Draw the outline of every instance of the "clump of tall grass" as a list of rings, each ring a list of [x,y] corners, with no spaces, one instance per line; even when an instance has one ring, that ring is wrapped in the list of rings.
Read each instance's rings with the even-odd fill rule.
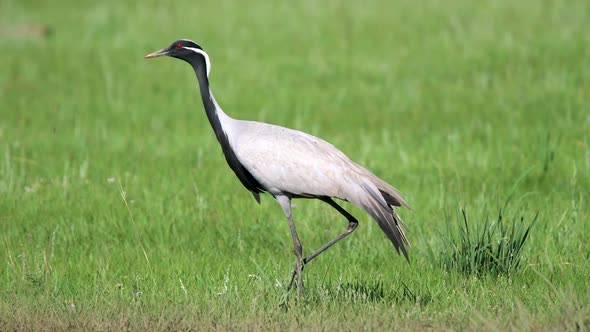
[[[508,218],[505,210],[500,209],[496,217],[492,218],[485,212],[481,213],[481,218],[469,217],[465,209],[461,209],[454,218],[449,215],[445,217],[445,228],[440,233],[441,247],[437,258],[432,255],[444,269],[470,275],[510,275],[522,269],[522,257],[530,232],[538,217],[538,212],[532,217],[531,221],[527,222],[526,210],[520,210]]]

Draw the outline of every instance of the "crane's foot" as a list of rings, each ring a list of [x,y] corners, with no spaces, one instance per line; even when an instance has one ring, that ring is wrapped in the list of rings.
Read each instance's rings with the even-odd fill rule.
[[[297,291],[298,297],[299,300],[303,299],[304,293],[304,288],[302,276],[303,269],[303,265],[300,265],[300,267],[296,276]]]
[[[293,286],[294,282],[297,286],[298,292],[299,295],[303,295],[304,288],[303,284],[302,275],[305,264],[302,261],[300,265],[296,262],[293,269],[290,282],[287,288],[287,292],[289,292]]]
[[[287,310],[289,309],[289,302],[290,292],[294,284],[296,285],[297,289],[297,302],[301,302],[304,298],[304,287],[302,278],[302,274],[304,266],[304,262],[300,265],[295,262],[290,281],[283,298],[279,305],[282,309]]]

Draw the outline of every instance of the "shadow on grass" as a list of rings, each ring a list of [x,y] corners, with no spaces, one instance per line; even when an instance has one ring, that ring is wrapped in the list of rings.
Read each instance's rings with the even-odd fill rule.
[[[422,289],[416,290],[402,282],[393,289],[388,285],[384,285],[382,281],[371,281],[369,282],[362,282],[340,283],[332,287],[322,287],[308,293],[307,301],[311,304],[316,303],[353,303],[357,304],[368,303],[383,303],[400,305],[425,306],[433,301],[430,291],[426,289]]]

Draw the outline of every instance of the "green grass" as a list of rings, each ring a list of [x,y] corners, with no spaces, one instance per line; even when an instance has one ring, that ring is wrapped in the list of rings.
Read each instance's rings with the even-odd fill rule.
[[[459,329],[480,330],[588,330],[590,323],[590,245],[590,190],[590,4],[586,1],[463,1],[273,2],[187,1],[97,2],[4,0],[0,2],[0,280],[0,330],[261,330],[392,330]],[[196,81],[188,65],[172,59],[145,61],[141,57],[181,37],[195,39],[211,54],[211,85],[224,110],[237,118],[258,120],[304,130],[330,141],[354,159],[400,189],[415,211],[400,211],[409,228],[411,265],[398,255],[376,224],[357,208],[345,205],[361,222],[356,232],[305,267],[306,301],[297,305],[291,296],[285,304],[285,287],[294,261],[288,225],[277,203],[265,195],[259,207],[227,167],[197,96]],[[473,212],[496,207],[509,198],[514,209],[525,206],[539,215],[522,254],[522,271],[506,276],[470,276],[442,269],[429,250],[438,246],[446,217],[461,207]],[[346,228],[346,221],[322,202],[295,201],[294,218],[307,253]],[[47,25],[52,33],[42,38],[24,27],[34,24]]]
[[[488,212],[484,211],[474,218],[469,216],[463,208],[456,219],[457,224],[453,225],[452,217],[448,216],[446,222],[446,228],[440,235],[441,242],[438,258],[431,251],[431,259],[439,262],[441,266],[447,270],[456,271],[469,275],[481,276],[487,274],[498,276],[502,275],[510,277],[523,270],[522,257],[530,232],[538,217],[538,212],[529,222],[525,211],[518,211],[507,221],[506,206],[498,212],[497,218],[490,218]]]

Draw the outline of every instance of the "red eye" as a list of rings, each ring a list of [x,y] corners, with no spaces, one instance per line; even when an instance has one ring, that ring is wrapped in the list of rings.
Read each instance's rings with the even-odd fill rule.
[[[176,47],[178,49],[182,48],[182,45],[181,44],[177,44]]]

